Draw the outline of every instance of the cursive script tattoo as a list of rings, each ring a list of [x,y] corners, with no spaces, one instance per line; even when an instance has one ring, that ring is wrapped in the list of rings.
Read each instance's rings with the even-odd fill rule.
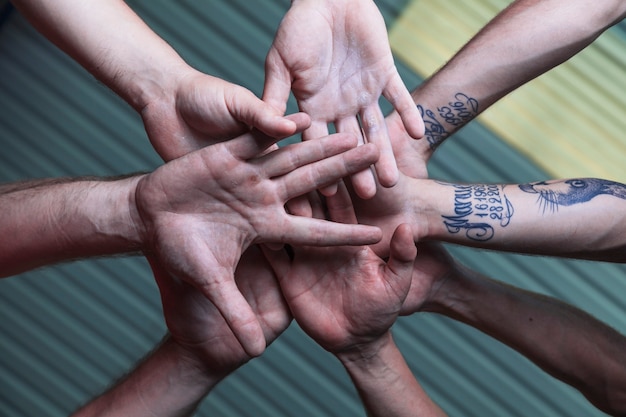
[[[447,105],[436,108],[436,112],[425,108],[421,105],[416,105],[425,123],[425,136],[431,148],[436,148],[452,133],[476,117],[478,113],[478,100],[459,92],[454,97],[453,101],[449,101]],[[442,122],[455,127],[452,132],[446,130]]]
[[[495,233],[494,226],[505,227],[509,224],[514,212],[513,207],[504,192],[504,186],[498,185],[464,185],[441,183],[454,188],[454,214],[448,215],[442,215],[444,225],[450,234],[464,233],[468,239],[483,242],[492,239]]]
[[[446,139],[449,135],[449,134],[438,120],[435,114],[432,110],[424,109],[421,105],[417,105],[418,110],[419,110],[425,126],[425,132],[424,137],[428,142],[431,149],[434,149]]]
[[[449,102],[447,106],[443,106],[438,108],[439,115],[444,118],[444,121],[449,124],[459,127],[464,125],[473,119],[478,113],[478,104],[477,100],[462,93],[457,93],[454,97],[454,101]]]
[[[569,206],[582,203],[587,202],[599,195],[611,195],[622,199],[626,199],[626,185],[616,182],[607,180],[592,178],[583,178],[579,179],[575,179],[552,181],[548,182],[544,181],[518,185],[523,192],[538,194],[538,203],[543,212],[549,211],[554,212],[558,211],[560,206]]]

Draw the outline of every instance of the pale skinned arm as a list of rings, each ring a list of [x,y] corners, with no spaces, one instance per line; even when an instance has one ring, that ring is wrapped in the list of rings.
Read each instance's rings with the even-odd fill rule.
[[[149,137],[156,151],[167,161],[209,144],[243,133],[253,126],[273,136],[285,137],[295,133],[296,123],[283,117],[283,113],[262,101],[245,88],[200,72],[189,66],[174,49],[147,26],[123,0],[97,0],[86,2],[79,0],[13,0],[14,5],[42,34],[80,64],[96,78],[120,96],[142,116]]]
[[[266,79],[263,99],[277,108],[285,109],[290,90],[294,94],[300,109],[311,116],[313,124],[302,134],[305,141],[325,136],[329,133],[328,124],[333,123],[338,132],[349,132],[360,136],[363,131],[364,141],[378,145],[381,156],[375,167],[378,180],[385,187],[393,186],[397,179],[397,170],[383,114],[378,103],[380,96],[384,95],[397,111],[406,132],[414,138],[420,138],[423,134],[423,123],[407,89],[400,77],[394,62],[383,17],[373,0],[293,0],[279,27],[266,59]],[[358,194],[364,197],[371,197],[376,189],[373,176],[367,171],[353,177]]]
[[[425,164],[438,145],[508,93],[569,59],[590,44],[607,29],[626,17],[626,3],[620,0],[609,0],[599,3],[592,0],[518,0],[513,2],[481,30],[439,70],[411,93],[420,110],[426,126],[423,141],[414,141],[412,145],[422,157]],[[398,123],[397,114],[393,114],[387,125]]]
[[[416,225],[414,237],[416,241],[435,240],[480,248],[523,253],[626,263],[626,184],[595,178],[584,178],[542,181],[524,184],[469,184],[440,182],[432,179],[421,179],[423,173],[413,161],[418,158],[406,140],[399,140],[394,146],[403,147],[405,152],[398,152],[399,180],[395,187],[387,189],[380,186],[374,199],[365,201],[353,196],[360,223],[378,225],[383,231],[383,239],[373,247],[380,256],[387,256],[389,240],[395,226],[401,223]]]
[[[450,256],[439,243],[421,243],[415,263],[411,289],[404,303],[402,314],[410,314],[421,311],[432,312],[460,321],[477,329],[516,350],[552,376],[578,389],[590,402],[603,411],[612,415],[624,415],[626,411],[626,337],[583,311],[554,298],[523,290],[489,278],[460,264]]]
[[[451,184],[428,180],[415,180],[412,188],[412,210],[423,234],[416,239],[440,240],[475,247],[523,253],[626,263],[626,185],[611,181],[593,178],[573,179],[506,185],[490,184]]]

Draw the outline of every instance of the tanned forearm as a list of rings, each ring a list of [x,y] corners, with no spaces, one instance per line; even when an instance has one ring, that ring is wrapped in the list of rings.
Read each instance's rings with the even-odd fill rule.
[[[108,390],[72,414],[73,417],[95,417],[116,416],[153,417],[157,416],[170,417],[191,416],[201,401],[214,386],[222,379],[225,375],[214,375],[201,360],[177,345],[171,338],[167,338],[143,361],[130,373]]]
[[[0,276],[4,277],[26,271],[43,265],[85,257],[136,252],[142,250],[136,219],[133,215],[135,186],[140,176],[106,180],[90,178],[32,180],[0,186],[0,210],[3,214],[0,221],[0,233],[3,237],[0,247]]]
[[[551,375],[576,388],[595,406],[612,415],[625,415],[626,406],[626,338],[613,329],[584,312],[556,299],[522,290],[488,278],[461,265],[456,266],[436,295],[437,300],[429,304],[426,310],[445,315],[476,328],[518,351]]]
[[[336,355],[346,369],[358,391],[367,412],[368,416],[405,416],[438,417],[446,415],[426,394],[414,376],[394,342],[389,331],[377,342],[369,346],[362,346],[349,352],[343,352]]]

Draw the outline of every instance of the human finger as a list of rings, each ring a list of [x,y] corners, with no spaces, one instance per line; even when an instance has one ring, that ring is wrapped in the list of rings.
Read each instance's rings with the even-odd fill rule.
[[[397,279],[390,282],[398,289],[398,294],[403,294],[403,299],[406,297],[411,286],[411,281],[413,274],[413,267],[415,259],[417,255],[417,248],[413,240],[413,233],[410,226],[406,223],[398,226],[392,236],[390,244],[389,259],[387,262],[387,269],[393,273]]]
[[[328,136],[329,132],[327,122],[323,120],[313,120],[310,127],[302,132],[302,137],[303,141],[308,141]],[[324,195],[332,195],[336,190],[335,184],[330,184],[320,190]]]
[[[290,214],[306,217],[312,217],[313,213],[311,205],[306,196],[298,196],[286,202],[286,207]]]
[[[326,121],[312,118],[310,126],[302,132],[302,137],[303,141],[307,141],[324,137],[329,135],[328,125]]]
[[[407,132],[410,136],[416,139],[423,137],[425,130],[424,122],[412,97],[398,73],[397,72],[390,80],[383,91],[383,95],[391,104],[400,116]]]
[[[258,130],[254,130],[224,143],[233,155],[243,160],[247,160],[261,154],[271,146],[275,144],[285,137],[276,137],[270,136]],[[301,112],[286,116],[287,119],[294,122],[296,126],[296,133],[300,132],[310,124],[310,118],[305,114]]]
[[[235,119],[244,123],[248,126],[256,128],[270,136],[277,137],[285,137],[295,134],[297,126],[295,122],[286,117],[277,109],[270,104],[261,100],[250,91],[244,88],[236,89],[234,94],[226,98],[229,102],[227,106]]]
[[[341,153],[356,147],[356,139],[353,135],[345,134],[333,134],[313,141],[303,142],[287,145],[269,154],[263,156],[259,161],[262,165],[265,174],[271,178],[287,174],[301,167]]]
[[[291,261],[287,253],[284,249],[278,250],[274,250],[266,245],[259,245],[265,257],[276,276],[279,282],[287,277],[291,267]]]
[[[287,201],[299,195],[304,194],[332,183],[336,183],[343,178],[361,170],[375,162],[378,158],[379,153],[377,148],[374,145],[367,144],[330,157],[302,166],[283,176],[276,179],[278,181],[281,191],[281,197]]]
[[[378,227],[365,225],[352,225],[337,223],[319,219],[307,218],[296,216],[290,216],[288,220],[274,236],[268,233],[268,238],[280,240],[286,243],[298,246],[341,246],[345,245],[354,246],[369,245],[379,242],[382,238],[382,232]]]
[[[326,219],[325,207],[320,194],[314,191],[307,194],[308,198],[309,204],[312,210],[312,217],[318,219]]]
[[[328,211],[330,220],[341,223],[348,224],[356,224],[358,223],[357,219],[349,192],[344,182],[340,181],[338,184],[338,189],[336,194],[326,198],[326,204]]]
[[[239,290],[232,275],[222,269],[216,268],[212,272],[212,280],[199,286],[199,290],[215,305],[244,350],[249,356],[254,357],[259,356],[265,350],[266,344],[264,333],[262,328],[253,310]]]
[[[351,179],[354,187],[358,195],[365,199],[373,197],[376,192],[376,182],[373,174],[370,168],[368,168],[352,175]],[[357,137],[359,146],[365,143],[362,130],[358,120],[356,116],[336,120],[335,124],[338,132],[349,132],[355,134]]]
[[[380,157],[375,166],[378,182],[385,187],[392,187],[397,183],[399,176],[398,169],[386,126],[384,116],[378,104],[379,103],[375,103],[361,111],[361,123],[365,137],[368,143],[372,143],[376,145],[380,152]],[[356,192],[359,193],[359,186],[362,184],[355,184],[353,180]],[[374,181],[373,187],[375,192],[376,185]]]
[[[389,244],[390,255],[390,261],[393,260],[407,265],[409,270],[413,271],[413,263],[417,254],[417,247],[413,238],[413,231],[411,226],[407,223],[403,223],[396,228]]]
[[[267,103],[276,109],[282,114],[286,111],[287,103],[291,89],[291,77],[287,68],[276,48],[272,47],[267,54],[265,62],[265,80],[263,93],[262,97],[263,101]]]

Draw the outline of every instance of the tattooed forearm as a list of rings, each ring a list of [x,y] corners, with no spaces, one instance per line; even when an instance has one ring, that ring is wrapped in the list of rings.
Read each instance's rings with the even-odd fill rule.
[[[476,241],[487,241],[493,238],[497,227],[503,228],[508,225],[513,215],[513,207],[504,192],[504,186],[498,185],[470,185],[444,184],[454,188],[454,213],[449,215],[442,215],[443,222],[448,232],[452,234],[463,233],[468,239]]]
[[[592,178],[581,178],[575,179],[552,181],[544,181],[518,185],[520,189],[527,193],[537,194],[539,207],[544,213],[547,211],[556,212],[562,206],[569,206],[584,203],[589,201],[595,197],[602,194],[615,196],[622,199],[626,199],[626,186],[623,184],[607,180]]]
[[[454,95],[454,100],[449,102],[446,106],[437,107],[435,111],[425,108],[421,105],[417,105],[425,124],[425,136],[432,150],[439,145],[449,136],[457,130],[476,117],[478,113],[478,101],[460,92]],[[446,130],[443,123],[452,126],[451,130]]]

